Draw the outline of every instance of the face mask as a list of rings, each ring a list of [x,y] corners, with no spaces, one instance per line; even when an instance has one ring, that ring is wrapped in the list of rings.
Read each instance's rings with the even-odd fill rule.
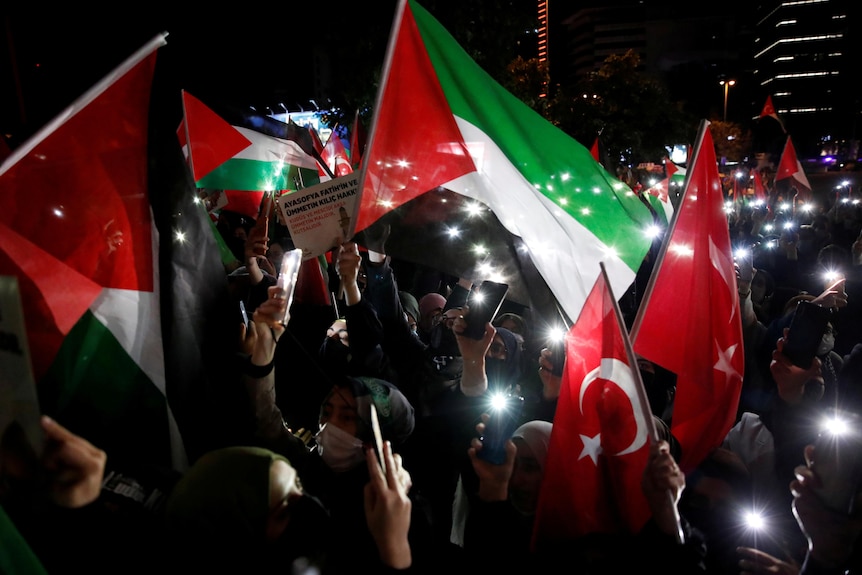
[[[319,454],[330,469],[337,472],[343,472],[352,469],[366,460],[362,441],[354,436],[333,425],[325,424],[315,437]]]
[[[829,333],[825,333],[823,336],[817,351],[815,355],[823,356],[829,353],[833,349],[834,345],[834,334]]]

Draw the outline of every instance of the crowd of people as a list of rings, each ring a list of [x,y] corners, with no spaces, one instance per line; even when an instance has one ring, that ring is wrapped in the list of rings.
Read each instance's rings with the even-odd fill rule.
[[[736,422],[722,443],[692,473],[684,474],[677,464],[680,448],[672,433],[675,375],[641,357],[638,363],[660,439],[652,443],[640,485],[653,516],[638,533],[597,533],[557,546],[534,547],[532,534],[565,359],[539,336],[529,309],[506,308],[484,327],[480,340],[463,335],[470,318],[468,298],[475,283],[395,261],[384,252],[389,230],[381,229],[373,251],[346,239],[331,252],[328,303],[288,302],[279,277],[282,256],[293,247],[274,217],[262,215],[232,235],[238,262],[225,270],[232,296],[249,311],[249,323],[237,322],[237,355],[232,359],[246,434],[197,458],[184,473],[164,469],[146,478],[126,478],[110,473],[106,453],[47,417],[41,423],[47,439],[43,454],[27,453],[6,437],[1,447],[0,573],[43,573],[171,570],[312,573],[424,573],[561,569],[577,573],[621,573],[648,568],[673,573],[771,573],[803,575],[862,572],[862,484],[854,483],[839,510],[826,503],[816,446],[822,418],[862,412],[862,209],[857,202],[837,200],[819,212],[741,201],[729,216],[731,239],[735,247],[746,365]],[[829,321],[810,366],[797,366],[783,351],[800,300],[829,309]],[[482,457],[486,427],[492,423],[491,396],[522,398],[523,408],[499,463]],[[743,528],[742,512],[753,509],[766,513],[768,530]]]

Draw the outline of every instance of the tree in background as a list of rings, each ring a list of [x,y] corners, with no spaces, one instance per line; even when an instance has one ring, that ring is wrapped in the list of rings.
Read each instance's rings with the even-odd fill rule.
[[[582,80],[572,90],[560,89],[553,95],[549,110],[549,119],[586,146],[591,146],[598,133],[614,165],[605,167],[612,172],[646,161],[658,161],[667,154],[666,145],[693,141],[698,120],[672,101],[667,87],[662,81],[643,72],[639,55],[631,50],[623,54],[609,56],[598,70]]]

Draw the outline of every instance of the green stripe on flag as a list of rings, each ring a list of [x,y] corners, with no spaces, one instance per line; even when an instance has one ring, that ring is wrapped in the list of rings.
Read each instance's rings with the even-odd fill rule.
[[[38,390],[42,410],[70,429],[111,454],[119,454],[149,463],[157,463],[168,468],[172,467],[167,403],[164,395],[128,354],[107,327],[88,310],[76,324],[65,339],[54,361],[46,375],[39,383]]]
[[[197,187],[216,189],[263,191],[282,190],[293,190],[306,187],[319,182],[318,171],[291,165],[289,166],[283,164],[243,159],[232,159],[223,163],[197,182]]]

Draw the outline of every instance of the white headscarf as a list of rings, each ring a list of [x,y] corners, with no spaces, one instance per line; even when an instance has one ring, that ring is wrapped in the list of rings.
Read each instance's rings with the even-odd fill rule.
[[[517,438],[521,438],[531,449],[543,471],[547,455],[550,437],[552,429],[552,423],[540,420],[531,420],[518,427],[512,435],[512,439]]]

